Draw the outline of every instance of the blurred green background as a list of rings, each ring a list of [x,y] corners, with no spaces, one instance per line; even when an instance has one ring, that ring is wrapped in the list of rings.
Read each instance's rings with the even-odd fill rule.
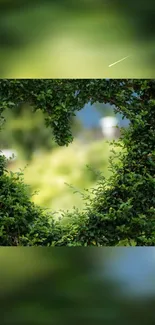
[[[150,0],[146,1],[142,0],[130,0],[126,1],[122,0],[79,0],[81,1],[61,0],[54,1],[48,0],[0,0],[0,78],[7,78],[93,78],[105,77],[114,78],[153,78],[155,73],[154,63],[155,55],[155,5],[154,0]],[[109,68],[109,65],[127,56],[130,56],[127,59]]]
[[[9,161],[8,166],[9,171],[17,172],[21,169],[24,170],[24,182],[30,185],[29,189],[31,193],[37,193],[32,196],[32,200],[43,208],[47,208],[53,211],[57,211],[57,216],[59,216],[59,210],[72,210],[75,206],[82,210],[86,204],[81,193],[87,194],[86,190],[97,187],[98,171],[102,172],[106,178],[110,175],[109,169],[108,171],[110,151],[112,147],[103,136],[99,123],[100,117],[112,114],[113,110],[112,107],[102,104],[92,107],[85,107],[78,116],[77,113],[72,122],[72,131],[74,135],[74,142],[67,147],[60,147],[54,142],[51,129],[45,127],[44,116],[41,110],[34,113],[33,108],[26,105],[22,105],[17,107],[12,110],[5,110],[4,114],[5,122],[1,131],[0,144],[1,150],[16,150],[18,159]],[[90,114],[87,113],[89,110]]]
[[[0,276],[0,307],[1,323],[5,325],[20,324],[27,325],[32,324],[39,325],[43,324],[58,325],[88,325],[100,324],[119,325],[151,325],[155,323],[154,305],[155,303],[155,248],[151,247],[147,248],[103,248],[98,250],[91,248],[66,249],[66,248],[57,249],[39,248],[6,248],[0,249],[0,263],[1,267]]]

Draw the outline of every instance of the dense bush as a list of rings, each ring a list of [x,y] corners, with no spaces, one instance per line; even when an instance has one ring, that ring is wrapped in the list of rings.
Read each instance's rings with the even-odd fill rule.
[[[82,245],[79,239],[78,233],[81,226],[84,222],[85,217],[81,212],[81,216],[78,210],[74,212],[79,215],[77,216],[69,213],[62,215],[62,219],[56,220],[55,216],[31,202],[31,197],[29,187],[23,183],[23,172],[17,172],[15,173],[11,172],[9,173],[6,168],[7,161],[4,156],[0,155],[0,245],[3,246],[77,246]]]
[[[6,160],[4,156],[0,156],[0,245],[5,246],[29,245],[34,244],[45,244],[50,231],[50,237],[51,233],[49,226],[54,219],[50,216],[50,223],[48,217],[45,213],[41,208],[34,205],[30,200],[29,190],[27,186],[23,183],[22,177],[22,173],[12,173],[8,174],[5,168]],[[55,235],[56,231],[52,234],[51,241],[60,238]]]
[[[76,211],[71,215],[67,213],[64,220],[59,222],[49,219],[47,214],[33,205],[30,201],[26,191],[26,187],[19,180],[5,174],[4,159],[1,159],[1,187],[0,191],[1,205],[1,245],[13,245],[18,236],[18,244],[23,245],[25,240],[26,245],[53,245],[57,246],[78,245],[115,246],[123,243],[127,245],[150,246],[155,245],[155,125],[155,80],[124,80],[0,80],[1,113],[7,107],[12,108],[20,102],[29,102],[36,109],[40,108],[49,115],[46,119],[47,125],[52,127],[56,142],[60,145],[67,145],[72,141],[71,126],[71,119],[76,110],[81,110],[88,101],[92,103],[99,102],[114,104],[116,112],[120,112],[130,120],[130,128],[123,132],[121,141],[115,144],[123,149],[117,162],[112,162],[111,167],[114,174],[106,181],[101,175],[98,187],[94,191],[94,199],[87,197],[87,209],[81,213]]]

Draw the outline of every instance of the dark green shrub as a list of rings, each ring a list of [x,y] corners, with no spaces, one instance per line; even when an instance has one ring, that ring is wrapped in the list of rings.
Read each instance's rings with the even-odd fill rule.
[[[47,213],[46,210],[42,209],[34,204],[31,200],[31,196],[29,193],[29,187],[23,183],[22,172],[14,173],[8,173],[5,166],[6,166],[7,161],[4,156],[0,156],[0,246],[50,246],[62,239],[64,232],[61,222],[55,220],[51,213]]]

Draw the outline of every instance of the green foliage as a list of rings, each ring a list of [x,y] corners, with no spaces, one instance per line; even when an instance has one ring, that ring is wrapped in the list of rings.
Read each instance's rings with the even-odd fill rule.
[[[26,233],[29,232],[30,226],[32,221],[38,216],[38,212],[36,207],[29,201],[28,192],[26,186],[21,182],[19,178],[19,174],[15,175],[16,174],[12,173],[8,176],[4,171],[4,162],[6,163],[3,156],[0,156],[1,165],[0,188],[1,188],[0,193],[0,241],[1,245],[6,246],[12,246],[20,244],[23,236],[26,236]]]
[[[6,160],[3,156],[0,156],[1,169],[0,184],[0,246],[61,246],[61,243],[69,242],[69,239],[73,237],[67,231],[66,227],[63,227],[60,221],[56,221],[54,217],[43,209],[31,202],[30,197],[29,190],[28,186],[23,183],[23,172],[14,173],[10,171],[9,175],[5,168]]]
[[[130,120],[130,128],[122,133],[121,141],[115,144],[123,149],[119,157],[119,161],[115,162],[111,161],[111,169],[113,173],[107,181],[101,176],[97,188],[93,190],[94,197],[87,198],[87,208],[82,214],[79,212],[73,213],[69,223],[63,224],[56,225],[51,233],[52,238],[48,237],[47,233],[43,230],[43,234],[38,234],[40,242],[36,240],[36,244],[51,245],[60,246],[77,245],[88,246],[92,245],[99,246],[117,246],[122,242],[130,245],[143,246],[151,246],[155,244],[155,183],[154,179],[155,173],[155,108],[155,80],[105,80],[71,80],[0,80],[1,114],[6,107],[12,109],[21,102],[27,102],[33,106],[35,110],[40,109],[46,114],[46,124],[51,127],[57,144],[62,145],[67,145],[72,141],[71,122],[76,110],[82,109],[87,102],[96,103],[96,102],[114,104],[116,112],[120,112]],[[26,227],[33,222],[32,219],[36,220],[36,208],[27,200],[26,209],[24,203],[21,198],[21,191],[25,192],[25,187],[21,187],[21,184],[16,185],[14,178],[6,177],[4,173],[3,159],[1,165],[1,180],[2,184],[1,197],[2,205],[5,201],[5,207],[3,211],[2,218],[6,213],[7,221],[1,219],[1,225],[6,227],[10,215],[8,211],[13,205],[12,196],[20,196],[16,193],[20,191],[21,213],[21,220],[18,216],[19,210],[18,205],[13,210],[13,222],[14,226],[13,230],[9,228],[10,233],[14,234],[19,225],[25,236],[25,229],[22,220],[26,217],[27,222]],[[38,228],[43,229],[41,215]],[[53,238],[55,230],[58,234],[55,241]],[[35,244],[34,240],[31,237],[31,241]],[[7,244],[12,245],[12,240]],[[6,198],[5,200],[3,190],[5,193]],[[77,221],[74,224],[74,217]],[[51,230],[51,224],[48,229]],[[14,186],[16,190],[14,194]]]

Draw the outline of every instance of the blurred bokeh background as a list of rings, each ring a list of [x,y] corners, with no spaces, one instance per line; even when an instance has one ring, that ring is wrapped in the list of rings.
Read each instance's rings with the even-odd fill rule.
[[[59,0],[55,1],[49,0],[0,0],[0,78],[7,78],[93,78],[106,77],[117,78],[121,77],[128,78],[153,78],[155,73],[154,63],[155,59],[155,4],[154,0],[125,0]],[[127,56],[130,56],[127,59],[109,68],[109,65]]]
[[[31,186],[29,187],[31,194],[35,193],[32,197],[33,201],[43,207],[57,212],[59,217],[59,210],[72,210],[74,206],[80,210],[84,208],[85,202],[82,195],[86,189],[95,188],[97,185],[98,176],[97,172],[102,172],[106,178],[110,176],[109,163],[109,156],[112,155],[111,150],[114,146],[109,144],[108,140],[118,140],[120,136],[120,127],[128,127],[129,121],[125,119],[122,119],[123,115],[114,113],[114,107],[107,104],[96,104],[92,106],[88,103],[81,111],[77,112],[75,117],[72,122],[72,131],[74,135],[74,141],[67,147],[59,147],[53,140],[52,132],[50,128],[46,128],[42,111],[33,112],[33,108],[26,105],[22,105],[17,107],[12,110],[5,110],[3,114],[6,120],[1,131],[0,144],[0,148],[8,159],[14,152],[15,158],[8,162],[8,170],[18,173],[20,169],[24,171],[24,181]],[[102,122],[108,120],[108,125]],[[115,125],[119,126],[116,129]]]
[[[0,253],[0,307],[1,323],[6,325],[19,324],[27,325],[31,324],[70,325],[92,325],[96,324],[123,325],[151,325],[155,323],[155,315],[154,311],[155,297],[155,248],[152,247],[148,248],[123,248],[118,248],[86,249],[80,248],[68,249],[64,248],[52,250],[47,248],[1,248]]]

